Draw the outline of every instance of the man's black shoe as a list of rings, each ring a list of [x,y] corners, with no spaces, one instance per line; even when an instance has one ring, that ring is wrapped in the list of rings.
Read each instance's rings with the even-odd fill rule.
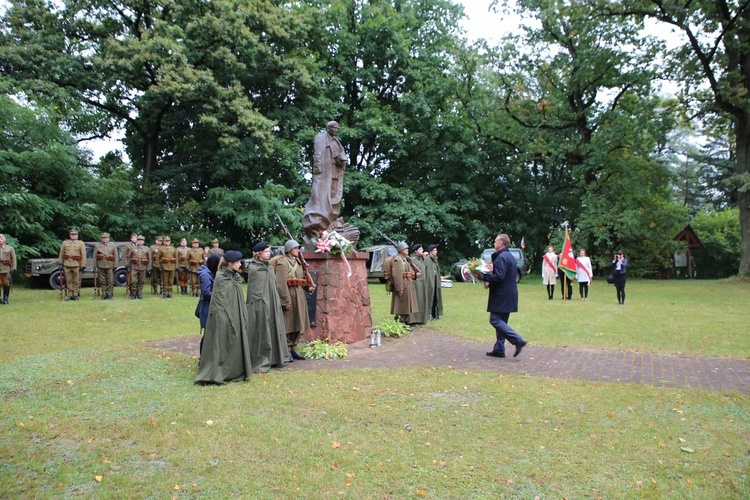
[[[307,359],[305,356],[296,351],[297,350],[292,349],[291,352],[291,357],[294,359],[299,360],[303,360]]]
[[[527,341],[523,341],[516,344],[516,349],[514,354],[513,357],[516,357],[520,354],[523,347],[527,345]]]
[[[495,353],[497,352],[491,351],[490,352],[486,352],[486,355],[490,357],[505,358],[505,354]]]

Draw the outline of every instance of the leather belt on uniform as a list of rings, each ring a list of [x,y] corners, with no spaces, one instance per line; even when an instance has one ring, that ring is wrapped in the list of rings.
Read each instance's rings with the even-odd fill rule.
[[[287,278],[286,282],[287,286],[294,287],[301,287],[306,285],[307,283],[308,282],[304,279],[296,278]]]
[[[415,275],[414,273],[410,273],[404,272],[403,274],[403,278],[406,279],[415,279]]]

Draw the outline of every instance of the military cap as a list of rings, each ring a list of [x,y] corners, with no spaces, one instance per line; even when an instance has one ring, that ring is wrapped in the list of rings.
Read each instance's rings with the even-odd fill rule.
[[[397,249],[399,252],[405,249],[408,249],[409,247],[409,246],[406,242],[402,241],[397,244]]]
[[[136,240],[145,240],[145,237],[142,235],[138,235],[136,238]]]
[[[426,250],[429,252],[437,248],[437,245],[435,244],[430,244],[427,248]]]
[[[110,238],[110,233],[106,232],[102,232],[100,236],[102,238]]]
[[[232,250],[230,251],[225,252],[224,256],[224,260],[229,263],[236,262],[242,259],[242,254],[240,251]]]
[[[163,237],[162,235],[158,235],[155,237],[155,241],[163,241]]]
[[[219,240],[215,238],[210,242],[213,243],[219,243]]]
[[[163,237],[163,241],[171,241],[170,235],[169,237],[168,235]]]
[[[76,228],[72,228],[69,230],[69,234],[76,234],[76,235],[78,234],[78,230]]]
[[[253,247],[253,252],[260,252],[264,250],[270,246],[268,242],[264,241],[262,241],[258,243]]]
[[[423,247],[422,244],[418,243],[414,243],[416,244],[412,245],[411,250],[413,252],[417,251],[418,249]]]
[[[200,241],[196,238],[193,238],[191,242],[191,244],[194,243],[199,243],[200,245]]]
[[[292,239],[286,242],[284,246],[284,252],[287,253],[291,251],[292,249],[297,248],[300,246],[298,242]]]

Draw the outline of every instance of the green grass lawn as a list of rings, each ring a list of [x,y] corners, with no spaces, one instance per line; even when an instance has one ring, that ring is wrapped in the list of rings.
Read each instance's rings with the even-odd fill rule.
[[[86,296],[78,303],[60,303],[52,291],[15,289],[9,306],[0,306],[0,390],[2,405],[0,444],[0,497],[207,498],[331,498],[749,498],[750,494],[750,425],[748,397],[743,394],[550,379],[436,367],[375,370],[277,372],[221,387],[193,386],[197,361],[189,356],[169,355],[144,347],[144,341],[197,334],[194,298],[123,300],[118,288],[116,301],[94,301]],[[629,281],[627,305],[617,306],[613,287],[597,281],[587,302],[550,300],[534,276],[521,283],[520,312],[511,316],[511,324],[536,345],[562,345],[748,358],[749,283],[742,281]],[[458,284],[444,291],[445,316],[428,326],[490,344],[493,337],[485,311],[486,292],[478,285]],[[374,322],[390,317],[383,285],[371,285]]]

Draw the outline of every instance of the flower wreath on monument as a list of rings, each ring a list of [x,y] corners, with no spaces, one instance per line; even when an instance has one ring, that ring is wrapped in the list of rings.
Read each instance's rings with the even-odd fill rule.
[[[352,273],[351,268],[345,255],[352,253],[353,249],[353,245],[351,241],[337,233],[336,231],[327,231],[327,230],[320,233],[319,237],[312,240],[316,247],[316,252],[321,253],[330,253],[334,255],[341,255],[344,262],[347,268],[347,277],[350,277]]]
[[[471,274],[475,272],[483,274],[487,274],[491,273],[492,269],[492,264],[488,264],[482,259],[473,258],[461,267],[461,274],[465,282],[476,282]]]

